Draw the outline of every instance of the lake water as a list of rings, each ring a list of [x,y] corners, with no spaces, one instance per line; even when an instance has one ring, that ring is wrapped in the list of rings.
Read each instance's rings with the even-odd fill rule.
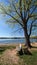
[[[25,39],[0,39],[0,43],[7,43],[5,44],[12,43],[25,43]],[[30,39],[31,42],[37,42],[37,39]]]

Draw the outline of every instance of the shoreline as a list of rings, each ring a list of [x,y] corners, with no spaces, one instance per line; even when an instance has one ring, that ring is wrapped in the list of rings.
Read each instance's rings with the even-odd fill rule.
[[[0,43],[0,45],[19,45],[20,43]],[[31,45],[35,45],[36,44],[37,46],[37,42],[32,42]],[[25,46],[25,43],[21,43],[23,45],[24,44]]]

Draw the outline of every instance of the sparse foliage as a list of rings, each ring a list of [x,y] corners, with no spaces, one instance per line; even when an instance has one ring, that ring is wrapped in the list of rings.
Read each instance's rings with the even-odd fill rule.
[[[0,5],[0,7],[2,12],[0,13],[5,14],[9,16],[10,16],[10,20],[9,18],[7,22],[12,24],[15,23],[16,25],[20,24],[24,31],[25,36],[26,40],[27,47],[31,47],[30,42],[30,37],[33,27],[35,27],[36,26],[37,28],[37,0],[8,0],[8,2],[6,6],[4,3],[4,6],[1,2]],[[35,23],[36,21],[36,25]],[[19,24],[16,24],[17,23]]]

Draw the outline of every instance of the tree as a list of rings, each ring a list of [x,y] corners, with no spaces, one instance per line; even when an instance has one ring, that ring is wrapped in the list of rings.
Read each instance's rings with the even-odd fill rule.
[[[26,39],[26,43],[27,47],[31,48],[30,40],[30,36],[33,29],[33,26],[37,26],[33,24],[35,24],[36,23],[37,25],[37,4],[37,0],[8,0],[8,1],[7,5],[1,4],[0,2],[0,7],[3,12],[3,14],[5,14],[11,17],[10,18],[7,22],[12,23],[10,24],[16,23],[14,24],[19,23],[16,25],[21,24],[19,25],[23,28],[25,37]],[[30,23],[30,24],[29,25],[29,23]]]

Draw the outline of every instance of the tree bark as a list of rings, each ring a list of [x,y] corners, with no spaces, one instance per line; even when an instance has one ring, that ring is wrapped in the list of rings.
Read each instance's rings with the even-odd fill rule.
[[[24,28],[24,31],[26,43],[27,48],[31,48],[30,40],[30,36],[28,34],[27,27],[27,23]]]
[[[30,38],[25,32],[25,36],[26,44],[27,48],[31,48],[30,39]]]

